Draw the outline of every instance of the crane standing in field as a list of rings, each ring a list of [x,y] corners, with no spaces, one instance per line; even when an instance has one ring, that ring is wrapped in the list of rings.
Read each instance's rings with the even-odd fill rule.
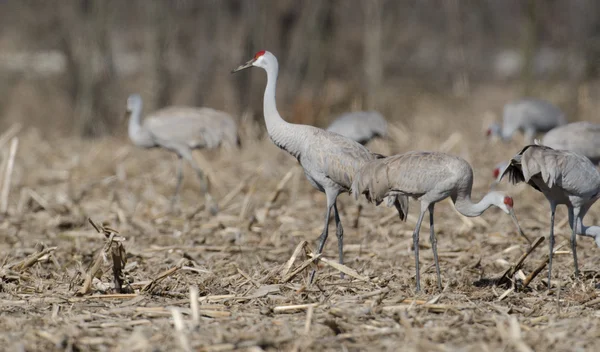
[[[521,130],[524,134],[526,143],[531,143],[536,133],[541,132],[546,132],[558,126],[566,124],[566,120],[563,112],[551,103],[545,100],[528,98],[519,100],[506,104],[503,109],[502,126],[497,123],[491,124],[487,131],[487,136],[497,136],[502,138],[505,142],[509,141],[517,130]]]
[[[566,150],[574,152],[587,157],[592,163],[597,164],[600,162],[600,124],[584,121],[572,123],[557,127],[549,131],[542,139],[542,144],[557,150]]]
[[[343,114],[338,117],[331,123],[327,129],[327,131],[334,132],[351,139],[363,145],[367,144],[371,140],[377,137],[385,137],[387,134],[387,122],[383,116],[378,112],[374,111],[359,111],[357,112],[351,112]]]
[[[354,177],[351,191],[356,199],[362,194],[366,195],[367,199],[378,204],[386,197],[413,197],[421,202],[420,213],[413,235],[413,243],[415,254],[416,276],[416,290],[420,292],[419,247],[419,234],[421,225],[425,212],[429,210],[430,218],[430,238],[436,269],[438,288],[442,290],[440,271],[437,250],[437,242],[434,230],[434,204],[449,197],[458,211],[465,216],[472,217],[480,216],[483,212],[493,205],[510,215],[520,234],[531,243],[522,231],[513,210],[513,199],[501,192],[489,192],[477,203],[473,203],[471,199],[471,193],[473,181],[473,171],[468,162],[461,158],[438,152],[413,151],[407,153],[367,162]],[[408,210],[407,205],[403,210],[405,215]]]
[[[528,145],[510,160],[509,165],[504,171],[502,176],[507,175],[512,183],[526,182],[535,189],[543,193],[550,203],[551,216],[550,220],[549,253],[548,288],[551,289],[551,275],[554,240],[554,222],[556,206],[562,204],[568,206],[569,223],[572,229],[571,244],[576,277],[579,273],[576,249],[576,235],[578,234],[595,238],[596,245],[600,246],[600,226],[584,226],[582,220],[589,209],[600,196],[600,173],[593,165],[588,158],[573,152],[556,150],[542,145]]]
[[[205,174],[193,159],[192,150],[204,148],[211,149],[225,144],[229,146],[239,145],[239,140],[237,132],[237,126],[233,118],[226,113],[208,108],[201,108],[178,106],[165,107],[147,116],[142,123],[141,118],[143,101],[139,94],[132,94],[127,101],[127,112],[129,116],[128,135],[135,146],[146,148],[160,147],[176,153],[179,159],[177,174],[177,182],[174,196],[171,201],[171,207],[173,208],[178,199],[183,177],[183,161],[187,160],[200,179],[201,190],[206,199],[207,208],[214,214],[218,210],[209,193]]]
[[[363,164],[378,157],[360,144],[342,136],[313,126],[288,123],[280,115],[277,109],[275,96],[278,71],[278,62],[275,56],[267,51],[258,51],[252,59],[232,71],[234,73],[254,66],[262,68],[266,71],[267,79],[263,104],[265,124],[269,135],[274,144],[296,158],[304,170],[306,176],[313,187],[326,194],[327,204],[324,227],[319,239],[318,254],[322,252],[327,238],[330,213],[333,207],[338,243],[339,262],[343,264],[343,230],[336,203],[339,194],[349,191],[354,175]],[[396,199],[394,204],[398,207],[402,206],[400,200]],[[314,278],[314,269],[310,277],[310,283]]]

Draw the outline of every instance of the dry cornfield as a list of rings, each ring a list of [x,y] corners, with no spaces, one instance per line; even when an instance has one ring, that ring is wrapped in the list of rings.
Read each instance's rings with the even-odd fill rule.
[[[366,204],[357,229],[351,226],[358,205],[349,196],[340,196],[345,235],[346,267],[336,267],[336,237],[331,235],[320,262],[315,285],[307,286],[311,254],[322,226],[325,196],[311,188],[295,160],[276,148],[267,138],[255,139],[256,126],[247,122],[241,151],[195,152],[196,159],[206,168],[221,212],[213,218],[203,209],[197,180],[188,168],[178,213],[167,213],[175,182],[175,156],[165,151],[137,149],[122,137],[91,140],[51,139],[35,129],[23,129],[18,135],[6,212],[2,219],[0,236],[0,339],[5,350],[132,351],[198,350],[205,351],[313,351],[403,350],[436,351],[591,351],[600,349],[600,302],[597,298],[599,251],[590,238],[578,238],[581,278],[574,279],[565,208],[557,212],[557,254],[555,258],[555,291],[546,292],[545,269],[524,289],[521,281],[543,263],[548,244],[543,241],[514,276],[517,287],[490,284],[518,261],[527,248],[507,215],[492,207],[481,218],[463,219],[446,201],[438,204],[436,224],[444,290],[437,293],[428,236],[421,236],[423,293],[414,293],[414,259],[411,247],[417,208],[413,205],[407,223],[399,222],[395,210]],[[486,141],[483,136],[485,98],[468,106],[437,103],[431,97],[421,97],[414,114],[394,121],[391,139],[372,142],[368,147],[385,155],[413,149],[445,150],[468,159],[475,169],[474,199],[478,199],[489,189],[492,166],[519,150],[519,142],[506,145]],[[549,208],[543,196],[524,185],[511,186],[503,182],[499,187],[514,196],[516,213],[528,237],[537,238],[548,234]],[[123,293],[115,293],[112,264],[122,265]],[[1,179],[6,180],[11,143],[5,140]],[[598,223],[600,215],[596,205],[586,217],[586,223]],[[96,230],[87,219],[104,226]],[[340,270],[348,274],[340,280]]]

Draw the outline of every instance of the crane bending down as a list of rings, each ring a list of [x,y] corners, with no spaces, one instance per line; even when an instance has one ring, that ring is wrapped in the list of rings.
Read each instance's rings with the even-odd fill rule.
[[[354,175],[364,163],[379,157],[360,144],[342,136],[313,126],[288,123],[282,118],[277,110],[275,94],[278,71],[278,62],[275,56],[267,51],[258,51],[252,59],[232,71],[234,73],[254,66],[262,68],[266,71],[267,79],[263,105],[266,128],[269,135],[274,144],[296,158],[304,170],[306,176],[313,187],[326,194],[327,204],[324,227],[319,239],[318,253],[321,253],[327,238],[330,213],[333,207],[338,243],[339,262],[343,264],[343,229],[336,204],[339,194],[349,191]],[[314,269],[310,277],[310,283],[314,278]],[[396,199],[397,207],[401,204]]]
[[[550,220],[549,253],[548,288],[550,290],[554,236],[554,222],[556,205],[563,204],[568,207],[569,223],[572,229],[571,242],[575,271],[575,276],[579,274],[576,249],[576,234],[592,237],[600,248],[600,226],[585,226],[582,221],[588,210],[600,196],[600,173],[593,165],[588,158],[573,152],[556,150],[546,146],[538,145],[528,145],[510,160],[509,165],[501,176],[508,175],[509,180],[514,184],[521,182],[526,182],[535,189],[543,193],[550,203],[551,216]]]
[[[584,121],[572,123],[557,127],[549,131],[542,139],[542,144],[557,150],[566,150],[574,152],[589,158],[592,163],[596,164],[600,163],[600,124]]]
[[[128,97],[127,104],[127,112],[129,116],[128,134],[132,142],[137,146],[145,148],[161,147],[176,153],[179,159],[177,173],[177,182],[174,196],[171,201],[171,208],[177,202],[183,178],[183,161],[187,160],[200,179],[201,190],[206,199],[207,208],[214,214],[218,210],[209,193],[205,174],[193,159],[192,150],[204,148],[211,149],[222,145],[239,146],[239,141],[236,124],[233,118],[226,113],[208,108],[203,108],[171,106],[159,110],[147,116],[142,123],[141,118],[143,101],[139,94],[133,94]]]
[[[446,198],[451,197],[455,207],[461,214],[470,217],[477,217],[493,205],[510,215],[520,235],[524,237],[531,243],[522,231],[513,210],[513,199],[501,192],[489,192],[477,203],[473,203],[471,199],[471,193],[473,181],[473,171],[468,162],[461,158],[438,152],[413,151],[406,153],[372,161],[365,164],[355,176],[351,191],[356,199],[363,193],[369,201],[374,201],[377,205],[386,197],[412,197],[420,201],[420,214],[413,235],[413,243],[415,254],[416,278],[416,290],[420,292],[419,249],[419,234],[421,225],[425,212],[429,209],[430,219],[430,238],[436,269],[438,288],[442,290],[440,271],[437,250],[437,242],[434,230],[434,204]],[[403,210],[405,215],[408,210],[407,205]]]
[[[377,111],[359,111],[342,114],[331,123],[327,129],[327,131],[334,132],[351,139],[361,144],[365,145],[371,140],[377,137],[385,137],[387,134],[387,122],[383,116]]]
[[[502,125],[495,123],[490,126],[487,131],[487,136],[499,136],[506,142],[510,140],[516,131],[521,130],[524,134],[526,143],[532,143],[536,133],[541,132],[546,132],[558,126],[566,124],[566,120],[563,112],[558,108],[549,102],[541,99],[526,98],[511,102],[506,104],[503,109]]]

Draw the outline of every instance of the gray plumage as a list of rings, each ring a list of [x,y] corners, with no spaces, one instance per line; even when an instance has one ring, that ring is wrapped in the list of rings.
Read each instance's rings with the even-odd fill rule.
[[[415,256],[417,290],[420,290],[419,255],[418,241],[420,228],[425,212],[429,209],[430,217],[430,237],[434,257],[439,288],[441,289],[441,281],[437,251],[437,244],[433,224],[434,204],[450,196],[458,212],[466,216],[473,217],[481,215],[488,208],[493,205],[498,207],[510,215],[515,223],[520,234],[529,241],[520,228],[513,211],[513,199],[501,192],[489,192],[477,203],[473,203],[471,199],[471,193],[473,181],[473,170],[467,161],[458,157],[439,152],[415,151],[367,162],[355,176],[351,190],[355,198],[364,193],[368,200],[379,204],[387,197],[399,199],[402,206],[399,210],[406,214],[408,210],[407,196],[421,201],[420,214],[413,235],[413,241]]]
[[[334,132],[353,140],[363,145],[367,143],[371,140],[377,137],[385,137],[387,134],[387,122],[383,116],[378,112],[374,111],[360,111],[356,112],[349,112],[341,115],[332,122],[327,129],[327,131]]]
[[[548,277],[548,288],[550,288],[553,249],[554,243],[554,220],[556,205],[563,204],[568,207],[569,223],[572,229],[571,244],[575,270],[575,275],[579,275],[576,250],[576,234],[584,235],[595,238],[596,243],[600,247],[600,226],[584,226],[582,220],[591,206],[600,196],[600,174],[589,159],[579,154],[568,151],[556,150],[546,146],[538,145],[528,145],[510,160],[509,165],[502,175],[508,175],[509,180],[514,184],[521,182],[526,182],[535,189],[543,193],[550,203],[551,210],[549,266]]]
[[[557,127],[549,131],[542,139],[542,144],[557,150],[566,150],[574,152],[589,158],[595,164],[600,163],[600,124],[583,121],[568,124]]]
[[[338,242],[339,262],[343,264],[343,229],[336,204],[339,194],[349,191],[355,174],[365,163],[378,157],[360,144],[341,135],[308,125],[292,124],[282,119],[277,110],[275,96],[278,71],[278,63],[276,57],[268,51],[260,51],[250,60],[231,72],[237,72],[254,66],[263,68],[267,74],[267,84],[265,89],[263,106],[265,122],[269,136],[275,145],[284,150],[296,158],[304,170],[306,176],[313,187],[326,194],[327,204],[324,229],[319,239],[318,253],[321,253],[327,238],[330,213],[333,207]],[[316,271],[312,271],[310,281],[312,282]]]
[[[544,100],[531,98],[526,98],[505,104],[503,110],[502,125],[495,123],[490,126],[487,132],[488,136],[499,136],[505,141],[509,141],[517,130],[523,132],[527,143],[531,143],[536,133],[546,132],[558,126],[566,124],[566,119],[564,113],[550,102]]]
[[[177,183],[175,193],[172,199],[172,207],[177,201],[183,177],[183,160],[187,161],[197,173],[200,179],[202,192],[207,198],[207,202],[212,203],[204,173],[193,159],[192,150],[204,148],[211,149],[223,145],[231,147],[240,144],[237,132],[237,125],[231,116],[223,112],[208,108],[200,108],[180,106],[173,106],[160,109],[149,115],[142,121],[141,115],[143,102],[139,94],[132,94],[127,101],[127,111],[129,115],[129,122],[128,133],[132,142],[139,147],[148,148],[161,147],[176,153],[179,159],[177,174]],[[210,204],[211,212],[216,212],[215,206]]]

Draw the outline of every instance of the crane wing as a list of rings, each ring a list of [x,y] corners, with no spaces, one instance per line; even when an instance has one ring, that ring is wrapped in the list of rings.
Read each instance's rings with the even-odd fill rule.
[[[308,135],[310,136],[301,154],[298,158],[304,167],[312,172],[320,173],[345,189],[349,190],[353,181],[354,175],[365,163],[378,157],[363,146],[354,141],[335,133],[330,132],[310,126],[304,126]]]
[[[600,186],[600,175],[598,171],[590,161],[585,157],[573,152],[557,150],[541,145],[528,145],[521,150],[516,156],[512,158],[509,165],[502,175],[502,177],[508,173],[509,180],[513,183],[526,182],[538,191],[542,191],[536,183],[540,180],[549,188],[558,187],[571,194],[576,195],[593,194],[597,193]],[[532,179],[539,176],[538,181]]]
[[[222,112],[207,108],[175,107],[169,107],[157,111],[147,117],[144,121],[145,128],[159,141],[168,141],[186,145],[191,148],[213,148],[218,146],[223,140],[225,136],[232,133],[237,136],[235,123],[230,116]]]

